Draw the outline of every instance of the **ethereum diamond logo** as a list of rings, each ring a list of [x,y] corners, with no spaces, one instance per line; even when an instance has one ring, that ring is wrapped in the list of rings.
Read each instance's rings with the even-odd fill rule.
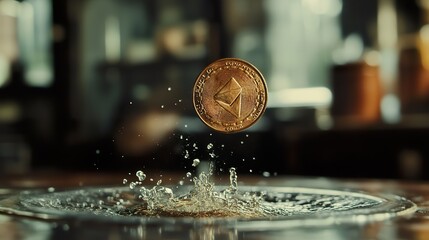
[[[222,107],[237,118],[241,117],[240,116],[241,110],[241,98],[242,88],[236,80],[232,77],[214,96],[214,100]]]

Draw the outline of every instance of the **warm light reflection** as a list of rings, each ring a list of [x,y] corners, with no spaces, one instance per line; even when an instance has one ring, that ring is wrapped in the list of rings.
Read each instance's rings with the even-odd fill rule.
[[[422,52],[421,57],[422,63],[424,68],[428,70],[429,68],[429,55],[428,57],[429,51],[429,24],[426,24],[428,25],[424,25],[420,30],[419,35],[419,50]]]
[[[51,49],[52,32],[51,25],[51,0],[28,0],[21,3],[18,13],[18,24],[17,28],[19,41],[20,59],[24,68],[24,78],[27,85],[34,87],[49,87],[53,80],[53,75]]]
[[[14,0],[4,0],[0,1],[0,15],[4,15],[12,17],[16,17],[17,13],[17,10],[19,6],[19,2],[18,2]]]
[[[329,106],[332,101],[332,93],[328,88],[324,87],[314,87],[310,88],[304,88],[286,89],[273,92],[269,93],[268,103],[268,107],[274,108],[283,107],[294,107],[317,106]]]
[[[329,79],[329,70],[333,62],[332,55],[341,43],[341,31],[339,23],[339,14],[342,8],[342,2],[335,0],[307,0],[303,1],[293,0],[288,1],[278,0],[269,0],[264,2],[264,6],[266,13],[266,26],[265,37],[266,47],[269,57],[265,60],[270,63],[267,71],[270,76],[268,83],[269,88],[276,89],[283,89],[327,86]]]
[[[4,57],[0,55],[0,87],[3,87],[8,81],[8,80],[10,73],[10,68],[9,63]]]
[[[121,45],[120,28],[120,24],[118,18],[115,16],[109,16],[105,21],[105,52],[106,60],[114,62],[119,60],[121,55]]]
[[[303,0],[303,4],[310,10],[314,13],[322,15],[336,16],[341,12],[342,6],[342,1],[338,0]]]

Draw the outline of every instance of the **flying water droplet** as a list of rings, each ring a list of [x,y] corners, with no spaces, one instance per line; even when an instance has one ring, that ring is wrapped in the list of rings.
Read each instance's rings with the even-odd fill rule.
[[[230,173],[230,186],[229,188],[232,194],[235,194],[237,190],[238,183],[237,178],[236,169],[233,167],[231,167],[229,171]]]
[[[207,146],[207,149],[211,149],[213,146],[212,142],[211,144],[210,142]]]
[[[200,160],[198,159],[194,159],[192,165],[194,167],[198,166],[200,162]]]
[[[186,177],[190,178],[192,175],[190,172],[187,172],[186,175]]]
[[[122,182],[124,184],[126,184],[128,180],[124,178]]]
[[[142,171],[140,170],[136,172],[136,176],[138,177],[139,181],[144,181],[146,177],[146,174]]]

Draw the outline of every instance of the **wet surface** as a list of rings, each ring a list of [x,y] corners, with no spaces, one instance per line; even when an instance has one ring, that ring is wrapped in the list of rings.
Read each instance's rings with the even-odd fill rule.
[[[50,187],[27,190],[3,188],[1,198],[3,209],[10,209],[0,214],[0,239],[287,239],[425,239],[429,234],[428,194],[424,191],[429,185],[422,183],[405,183],[390,181],[339,181],[321,178],[310,179],[302,178],[243,178],[241,183],[246,190],[258,191],[262,190],[273,193],[264,200],[268,202],[275,198],[290,201],[301,207],[307,200],[307,206],[323,206],[333,202],[322,199],[335,199],[341,203],[341,197],[352,193],[353,202],[363,201],[364,205],[358,204],[348,209],[338,209],[334,211],[321,207],[325,214],[316,211],[310,214],[269,217],[254,219],[232,218],[207,218],[137,217],[121,216],[120,211],[112,214],[89,214],[73,204],[73,209],[65,213],[62,202],[54,202],[48,207],[38,200],[46,199],[56,194],[52,199],[61,199],[72,193],[69,187],[58,188],[52,193]],[[88,180],[85,189],[100,193],[100,189],[113,189],[110,187],[93,188]],[[23,216],[23,212],[37,212],[38,215]],[[416,203],[416,208],[402,197],[409,199]],[[91,204],[87,204],[90,213],[92,212]],[[99,200],[96,197],[85,201]],[[348,191],[330,190],[340,189]]]
[[[140,211],[135,210],[147,208],[147,202],[139,198],[139,192],[122,187],[98,188],[90,188],[68,191],[41,193],[28,191],[3,199],[0,203],[0,213],[26,217],[52,220],[76,218],[82,221],[88,220],[126,224],[139,223],[144,216],[146,221],[154,221],[159,222],[162,217],[176,217],[209,218],[213,222],[223,222],[225,217],[229,220],[240,221],[241,224],[252,221],[254,222],[270,220],[284,223],[278,225],[288,227],[288,221],[295,220],[308,224],[325,224],[327,216],[337,222],[347,222],[381,220],[407,214],[415,211],[415,205],[411,202],[398,196],[390,195],[370,195],[362,193],[308,188],[276,187],[268,187],[260,188],[254,187],[240,187],[241,191],[231,196],[228,202],[214,203],[204,199],[204,207],[197,207],[195,203],[183,206],[190,201],[186,198],[178,198],[179,200],[171,203],[170,211],[165,210],[166,203],[159,209]],[[249,207],[246,201],[249,196],[257,196],[259,201]],[[178,192],[184,196],[193,189],[188,186],[181,188]],[[220,186],[218,192],[222,192],[228,186]],[[321,223],[316,222],[321,219]]]

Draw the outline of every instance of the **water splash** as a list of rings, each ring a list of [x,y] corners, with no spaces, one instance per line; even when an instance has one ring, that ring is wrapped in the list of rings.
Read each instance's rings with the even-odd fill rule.
[[[249,190],[244,191],[238,187],[238,176],[235,167],[229,168],[229,186],[216,187],[212,179],[214,168],[213,162],[211,162],[207,171],[195,176],[189,172],[178,182],[178,186],[172,187],[162,186],[162,177],[155,183],[153,178],[149,178],[149,185],[143,184],[146,179],[146,174],[140,170],[135,173],[138,181],[130,181],[123,179],[123,184],[128,184],[128,190],[119,190],[112,192],[106,192],[98,191],[90,193],[83,191],[78,191],[68,197],[62,197],[61,193],[50,193],[56,195],[48,195],[41,198],[35,198],[33,202],[29,200],[24,200],[35,206],[42,206],[48,208],[56,208],[62,211],[67,210],[80,212],[84,210],[98,214],[108,214],[128,216],[173,216],[178,217],[182,216],[193,217],[229,217],[254,218],[298,215],[324,212],[347,211],[351,209],[359,209],[376,206],[382,202],[371,198],[341,195],[318,194],[306,192],[301,193],[268,191],[266,187],[262,190]],[[213,159],[217,157],[214,153],[213,144],[209,143],[207,147],[209,158]],[[277,173],[262,172],[263,177],[276,176]],[[195,158],[191,164],[195,167],[200,163],[199,159]],[[193,185],[184,186],[186,177]],[[189,158],[189,151],[185,149],[185,158]],[[193,143],[193,151],[199,148]],[[179,135],[179,139],[184,139],[183,135]]]
[[[251,194],[249,193],[242,195],[237,194],[237,175],[234,167],[230,169],[230,186],[226,189],[222,191],[215,191],[215,186],[211,178],[213,171],[213,166],[211,163],[208,173],[203,172],[197,177],[193,178],[194,187],[187,193],[176,197],[172,189],[158,185],[151,188],[141,187],[139,191],[140,193],[139,198],[143,200],[143,204],[134,207],[131,211],[133,215],[156,216],[182,216],[205,217],[220,217],[231,216],[252,217],[264,215],[259,206],[263,195]]]

